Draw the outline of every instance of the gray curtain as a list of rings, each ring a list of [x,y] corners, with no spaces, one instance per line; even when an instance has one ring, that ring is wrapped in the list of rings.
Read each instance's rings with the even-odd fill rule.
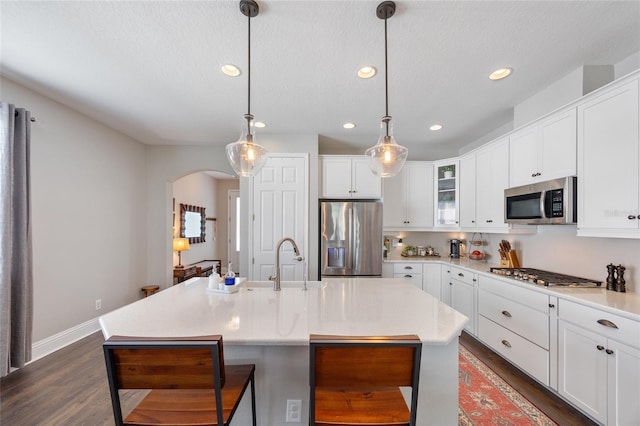
[[[0,244],[0,376],[5,376],[14,368],[21,368],[32,358],[33,288],[31,219],[30,202],[30,112],[2,101],[0,113],[0,223],[2,233]]]

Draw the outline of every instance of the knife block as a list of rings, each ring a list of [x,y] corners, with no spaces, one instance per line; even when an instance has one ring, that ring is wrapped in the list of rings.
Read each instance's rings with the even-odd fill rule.
[[[509,268],[518,268],[520,267],[520,263],[517,254],[514,250],[510,250],[507,254],[507,259],[501,259],[500,262],[500,267]]]

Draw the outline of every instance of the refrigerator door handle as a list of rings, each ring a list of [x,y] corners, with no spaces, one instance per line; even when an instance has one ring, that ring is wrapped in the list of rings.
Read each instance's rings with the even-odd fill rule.
[[[353,208],[349,208],[348,211],[348,253],[346,254],[347,260],[347,269],[352,270],[353,268],[353,254],[355,242],[353,224],[354,226],[354,213]]]

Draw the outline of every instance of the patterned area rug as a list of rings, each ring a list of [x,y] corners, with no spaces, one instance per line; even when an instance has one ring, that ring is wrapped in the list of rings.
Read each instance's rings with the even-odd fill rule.
[[[558,425],[498,376],[486,365],[460,344],[459,349],[459,426],[468,426],[499,425],[507,426],[542,425],[547,426]]]

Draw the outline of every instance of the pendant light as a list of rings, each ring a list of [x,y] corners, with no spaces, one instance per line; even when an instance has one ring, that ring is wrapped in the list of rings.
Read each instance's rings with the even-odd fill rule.
[[[383,178],[395,176],[402,168],[408,156],[408,149],[396,143],[393,133],[392,117],[388,114],[388,74],[387,69],[388,65],[387,52],[387,19],[394,15],[396,7],[394,1],[384,1],[378,5],[376,12],[377,17],[384,20],[385,38],[385,116],[382,117],[380,128],[380,135],[376,145],[367,149],[364,154],[368,158],[370,170],[376,175]]]
[[[265,163],[267,158],[267,152],[265,148],[258,144],[254,143],[253,124],[253,116],[250,111],[251,66],[251,18],[257,16],[259,12],[258,4],[253,0],[240,0],[240,10],[248,19],[248,50],[247,73],[248,79],[247,102],[247,113],[243,116],[246,123],[243,127],[242,133],[240,138],[237,142],[231,143],[226,146],[226,151],[229,162],[232,167],[237,174],[242,177],[251,177],[258,173]]]

